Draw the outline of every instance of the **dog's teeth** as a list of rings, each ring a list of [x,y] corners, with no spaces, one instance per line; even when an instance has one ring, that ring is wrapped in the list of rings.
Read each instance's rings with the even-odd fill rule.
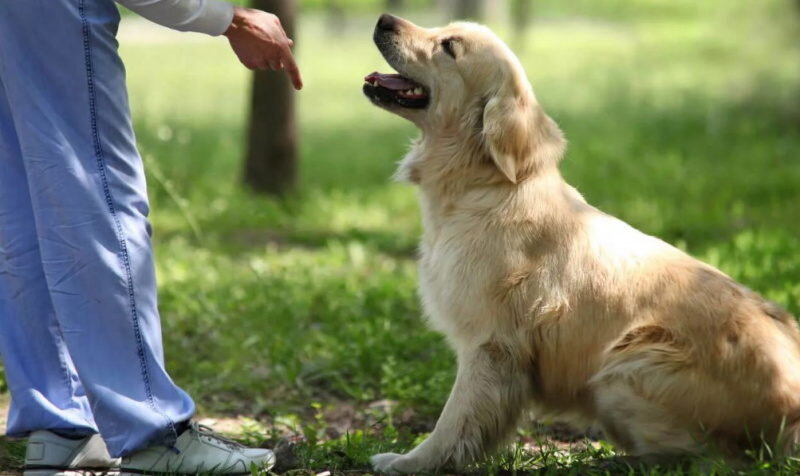
[[[422,88],[420,87],[418,87],[414,89],[414,93],[420,95],[423,93]]]

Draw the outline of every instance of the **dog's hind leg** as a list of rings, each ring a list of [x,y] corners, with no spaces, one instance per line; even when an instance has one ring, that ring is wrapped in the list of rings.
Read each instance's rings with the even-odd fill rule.
[[[631,455],[640,456],[693,454],[703,449],[703,445],[697,440],[699,425],[697,421],[691,422],[679,417],[677,407],[683,408],[683,415],[692,414],[702,400],[701,396],[711,388],[697,388],[698,377],[693,374],[690,353],[670,331],[660,326],[650,325],[635,328],[610,350],[603,367],[589,382],[594,398],[595,414],[609,439]]]
[[[696,418],[681,417],[676,407],[681,406],[683,414],[691,413],[701,399],[702,389],[691,383],[697,381],[683,353],[664,338],[659,342],[622,343],[613,350],[604,367],[589,383],[594,396],[595,415],[609,439],[628,453],[637,456],[667,456],[696,454],[705,448],[699,438],[702,430]],[[644,330],[639,330],[639,337],[644,336]]]
[[[410,452],[404,455],[389,453],[374,455],[371,460],[376,470],[385,473],[411,473],[434,470],[446,466],[460,467],[482,456],[502,442],[514,428],[530,394],[530,379],[523,363],[508,349],[496,343],[487,343],[460,356],[458,372],[453,389],[433,432],[426,440]]]
[[[680,425],[669,411],[654,401],[641,394],[634,383],[624,378],[612,378],[603,379],[595,384],[595,407],[599,421],[607,437],[617,446],[634,456],[664,456],[693,454],[701,448],[699,441],[684,427]]]

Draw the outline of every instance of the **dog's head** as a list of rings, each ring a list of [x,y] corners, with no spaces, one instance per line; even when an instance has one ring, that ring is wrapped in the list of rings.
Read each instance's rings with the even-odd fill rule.
[[[471,160],[490,159],[504,178],[513,183],[517,183],[545,164],[555,164],[563,152],[563,139],[558,126],[540,109],[520,62],[506,45],[486,27],[471,23],[455,23],[442,28],[426,29],[400,18],[385,14],[380,17],[374,32],[374,40],[383,57],[399,74],[372,73],[365,78],[364,93],[375,104],[415,123],[426,134],[470,144]]]

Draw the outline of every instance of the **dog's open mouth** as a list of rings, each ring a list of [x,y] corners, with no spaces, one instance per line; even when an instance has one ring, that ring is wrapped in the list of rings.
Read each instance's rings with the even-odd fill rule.
[[[404,108],[419,109],[425,108],[429,103],[429,94],[426,88],[422,85],[406,77],[396,74],[382,74],[375,72],[365,77],[365,83],[363,87],[364,94],[374,102],[380,105],[385,105],[396,104]]]

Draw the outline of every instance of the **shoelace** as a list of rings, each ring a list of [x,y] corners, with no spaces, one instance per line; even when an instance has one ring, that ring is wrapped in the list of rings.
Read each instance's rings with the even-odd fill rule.
[[[190,426],[189,430],[196,432],[199,436],[218,441],[233,450],[239,450],[245,448],[243,445],[231,439],[222,436],[213,431],[213,429],[205,425],[200,424],[196,422],[190,422]]]

